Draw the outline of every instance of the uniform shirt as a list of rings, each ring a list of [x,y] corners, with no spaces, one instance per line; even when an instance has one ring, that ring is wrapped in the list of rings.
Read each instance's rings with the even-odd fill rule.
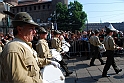
[[[44,58],[52,58],[52,54],[50,54],[50,52],[47,41],[44,39],[40,39],[36,45],[36,50],[38,54],[39,57]]]
[[[54,37],[51,42],[51,46],[53,49],[57,49],[57,51],[60,51],[58,52],[62,51],[61,46],[62,48],[62,43],[59,38],[55,37]]]
[[[11,42],[7,44],[2,52],[0,57],[1,63],[1,71],[2,75],[1,76],[1,80],[6,83],[6,82],[9,83],[43,83],[42,80],[40,70],[39,66],[40,67],[42,67],[47,64],[50,64],[50,61],[45,59],[38,58],[37,57],[36,54],[33,49],[31,50],[30,46],[26,45],[28,44],[26,43],[20,39],[17,38]],[[25,45],[25,46],[22,44],[20,43],[24,43]],[[37,61],[36,58],[38,59]]]
[[[100,41],[98,36],[94,36],[93,39],[93,45],[96,46],[102,45],[102,43]]]
[[[109,36],[106,36],[104,40],[104,43],[106,50],[115,50],[117,47],[114,41],[113,37]]]
[[[89,40],[90,44],[94,45],[93,44],[93,40],[94,36],[91,36]]]

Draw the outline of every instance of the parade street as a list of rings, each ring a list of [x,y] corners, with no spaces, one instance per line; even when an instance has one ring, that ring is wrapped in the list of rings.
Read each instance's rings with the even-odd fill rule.
[[[95,61],[95,65],[97,66],[89,66],[90,60],[86,60],[86,57],[81,57],[77,56],[73,58],[68,60],[66,59],[65,59],[68,63],[69,70],[72,70],[73,71],[73,75],[72,73],[69,77],[66,77],[66,79],[65,83],[124,83],[124,55],[120,56],[122,57],[117,56],[116,58],[115,56],[115,60],[116,62],[118,67],[122,69],[122,70],[123,71],[118,74],[117,75],[112,67],[111,67],[108,72],[108,75],[110,75],[110,77],[102,77],[102,73],[104,66],[105,65],[101,65],[99,61],[98,60],[97,58]],[[106,61],[106,57],[103,57],[103,60]]]

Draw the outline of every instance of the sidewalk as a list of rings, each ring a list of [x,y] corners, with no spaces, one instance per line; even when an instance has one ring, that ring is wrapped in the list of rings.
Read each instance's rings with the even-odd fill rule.
[[[108,74],[111,75],[110,77],[106,78],[107,77],[103,78],[102,76],[102,72],[104,67],[104,65],[101,65],[99,61],[98,60],[98,59],[95,60],[95,64],[98,66],[89,66],[90,60],[85,60],[86,57],[81,57],[77,56],[77,57],[72,58],[74,59],[68,59],[70,60],[65,59],[66,62],[68,62],[68,66],[69,70],[73,71],[73,74],[69,75],[71,76],[66,77],[65,83],[124,83],[124,57],[115,57],[115,61],[116,61],[118,67],[122,69],[122,70],[123,71],[118,74],[115,73],[112,67],[109,69]],[[106,61],[106,57],[103,57],[103,60]]]

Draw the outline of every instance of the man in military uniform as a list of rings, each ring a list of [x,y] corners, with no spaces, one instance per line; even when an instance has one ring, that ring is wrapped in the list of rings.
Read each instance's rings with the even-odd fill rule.
[[[16,14],[12,22],[14,28],[13,32],[15,37],[14,40],[7,44],[3,50],[0,57],[1,65],[1,80],[6,83],[43,83],[43,81],[41,77],[40,68],[41,67],[45,66],[43,65],[51,64],[51,63],[56,65],[57,66],[60,64],[55,63],[50,60],[48,60],[44,58],[38,58],[36,52],[30,47],[31,41],[32,41],[34,36],[36,33],[35,27],[39,25],[35,23],[32,18],[28,13],[24,12],[20,12]]]
[[[47,31],[42,27],[41,26],[38,30],[38,34],[40,39],[39,40],[37,44],[36,45],[36,50],[38,54],[39,57],[44,58],[51,59],[52,57],[52,56],[49,49],[48,44],[46,40],[47,36]]]
[[[109,77],[107,74],[107,72],[109,69],[111,65],[112,65],[112,66],[114,69],[116,73],[117,74],[123,70],[121,69],[119,69],[116,64],[114,58],[114,53],[115,49],[121,49],[123,48],[119,47],[116,45],[112,36],[113,35],[113,31],[116,31],[116,29],[112,28],[107,28],[106,31],[107,35],[105,39],[104,38],[104,43],[106,50],[106,57],[107,55],[106,65],[105,65],[103,70],[102,77]]]
[[[62,43],[59,38],[61,31],[60,33],[58,30],[54,31],[53,35],[54,33],[54,37],[51,42],[51,46],[52,48],[57,50],[57,51],[61,53],[62,49],[61,46],[62,48]],[[66,76],[68,76],[74,72],[69,71],[67,67],[67,63],[66,65],[65,62],[64,63],[63,58],[60,62],[59,60],[59,63],[64,70],[65,70],[66,74]]]
[[[62,48],[62,43],[59,38],[59,37],[61,33],[62,32],[60,32],[57,30],[53,32],[54,36],[54,37],[51,42],[51,47],[55,49],[59,52],[63,51],[62,50],[61,46]]]
[[[101,65],[104,65],[104,63],[100,54],[100,52],[98,46],[101,45],[102,45],[102,44],[99,39],[98,34],[99,36],[99,30],[95,30],[95,36],[93,38],[93,43],[92,43],[94,47],[94,49],[95,51],[90,63],[90,66],[95,66],[94,62],[97,57],[101,63]]]

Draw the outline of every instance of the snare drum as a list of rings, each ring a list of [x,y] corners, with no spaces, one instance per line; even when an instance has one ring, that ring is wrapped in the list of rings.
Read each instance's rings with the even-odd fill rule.
[[[50,51],[52,55],[52,57],[58,61],[61,61],[62,59],[62,58],[59,52],[58,53],[56,49],[50,49]]]
[[[103,44],[99,46],[99,50],[101,54],[102,53],[106,51],[104,44]]]
[[[43,75],[43,80],[44,80],[49,83],[65,83],[65,77],[60,69],[55,67],[52,65],[47,65],[47,67],[46,65],[42,71]]]
[[[61,47],[63,51],[64,52],[68,52],[69,51],[69,47],[65,45],[61,45],[63,46]]]
[[[71,46],[68,42],[64,41],[62,41],[62,47],[61,47],[63,50],[63,52],[68,52],[69,50],[70,45]]]

